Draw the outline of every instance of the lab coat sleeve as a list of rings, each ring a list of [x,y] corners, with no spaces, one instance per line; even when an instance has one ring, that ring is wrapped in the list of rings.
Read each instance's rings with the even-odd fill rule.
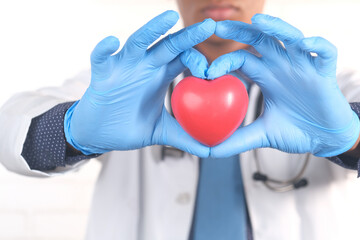
[[[360,117],[360,74],[353,71],[345,71],[338,75],[338,82],[340,89],[350,104],[353,111]],[[331,157],[327,158],[333,162],[345,168],[357,170],[359,177],[360,175],[360,159],[343,155]]]
[[[9,170],[16,173],[29,176],[40,177],[46,177],[60,174],[67,172],[76,170],[88,160],[83,160],[71,165],[60,167],[47,171],[34,170],[30,168],[27,162],[22,155],[23,148],[32,119],[43,114],[53,108],[57,105],[78,100],[82,96],[90,82],[90,76],[89,72],[83,72],[74,78],[66,81],[62,86],[58,87],[45,88],[30,92],[19,93],[10,98],[0,109],[0,124],[1,128],[0,135],[0,162]]]

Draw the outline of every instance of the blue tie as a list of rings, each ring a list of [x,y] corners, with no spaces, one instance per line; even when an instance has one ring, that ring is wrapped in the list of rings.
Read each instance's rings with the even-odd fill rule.
[[[196,204],[191,235],[189,240],[246,240],[247,223],[246,222],[246,207],[241,173],[239,161],[239,155],[221,159],[210,158],[200,159],[200,171]]]

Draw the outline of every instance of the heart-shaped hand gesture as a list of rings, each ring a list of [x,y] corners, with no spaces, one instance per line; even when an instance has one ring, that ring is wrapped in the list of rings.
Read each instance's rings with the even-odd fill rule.
[[[241,50],[224,55],[215,60],[208,69],[204,67],[196,69],[192,66],[188,66],[195,76],[213,79],[235,70],[239,70],[259,86],[264,97],[264,112],[253,124],[240,128],[227,140],[211,149],[211,156],[216,157],[225,157],[257,148],[268,147],[291,153],[302,153],[309,152],[317,156],[325,157],[338,155],[350,149],[359,137],[360,125],[358,116],[352,111],[349,104],[339,89],[336,78],[337,49],[325,39],[319,37],[305,38],[299,30],[278,18],[257,13],[252,19],[252,24],[233,21],[218,22],[215,33],[219,37],[226,39],[232,39],[247,44],[252,45],[261,56],[260,58],[245,50]],[[198,66],[206,66],[204,57],[192,49],[183,53],[182,59],[185,64],[190,58],[192,62],[199,62]]]
[[[75,103],[67,112],[65,116],[65,135],[68,142],[77,149],[86,154],[103,153],[115,150],[131,150],[153,145],[170,145],[199,156],[207,157],[209,153],[209,148],[201,144],[189,136],[166,110],[164,104],[165,94],[172,80],[186,69],[178,55],[184,51],[205,40],[214,34],[216,23],[210,19],[193,25],[167,36],[154,44],[153,43],[175,25],[179,18],[178,14],[173,11],[166,11],[148,22],[131,36],[120,51],[116,53],[120,44],[118,39],[110,36],[99,43],[91,54],[91,83],[81,100]]]

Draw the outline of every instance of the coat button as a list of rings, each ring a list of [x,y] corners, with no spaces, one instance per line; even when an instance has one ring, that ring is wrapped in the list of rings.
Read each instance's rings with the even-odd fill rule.
[[[190,203],[191,197],[189,193],[185,192],[184,193],[180,193],[176,198],[176,203],[181,205],[185,205]]]

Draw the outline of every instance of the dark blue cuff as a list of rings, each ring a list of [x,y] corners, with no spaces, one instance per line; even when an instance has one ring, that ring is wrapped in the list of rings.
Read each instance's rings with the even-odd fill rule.
[[[30,168],[34,170],[46,171],[55,169],[57,167],[63,167],[67,165],[72,165],[82,160],[95,157],[100,155],[85,155],[71,147],[66,141],[64,131],[64,117],[67,110],[71,107],[74,102],[68,102],[57,105],[48,111],[32,119],[26,139],[24,143],[22,152],[21,154],[27,162]]]
[[[340,155],[333,157],[329,157],[328,159],[333,162],[345,168],[350,169],[357,170],[358,172],[358,177],[360,177],[360,159],[345,155]],[[360,102],[358,103],[350,103],[350,105],[352,109],[359,117],[360,119]]]

